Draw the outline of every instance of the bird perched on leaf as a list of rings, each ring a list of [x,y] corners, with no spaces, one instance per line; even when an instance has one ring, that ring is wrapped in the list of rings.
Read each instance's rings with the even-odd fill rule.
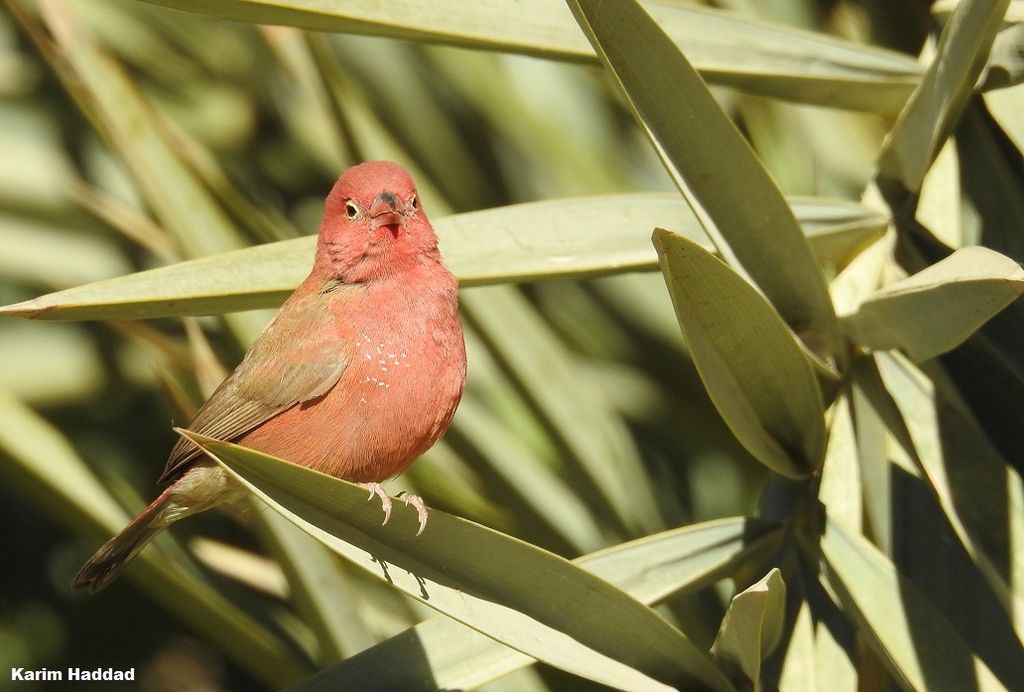
[[[382,502],[386,524],[392,503],[379,482],[399,473],[445,434],[462,395],[466,369],[464,340],[457,310],[457,282],[441,261],[436,234],[422,209],[411,175],[396,163],[375,160],[349,168],[339,178],[327,197],[312,270],[285,303],[234,371],[205,402],[187,429],[210,437],[231,441],[367,487]],[[101,547],[74,578],[73,586],[97,591],[105,588],[155,535],[183,517],[241,498],[243,491],[225,470],[184,437],[172,450],[161,480],[171,484],[124,529]],[[402,496],[416,508],[422,532],[428,513],[418,496]]]

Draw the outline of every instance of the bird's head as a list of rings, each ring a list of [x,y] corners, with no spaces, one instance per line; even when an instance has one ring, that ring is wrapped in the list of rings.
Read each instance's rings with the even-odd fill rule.
[[[409,173],[398,164],[387,161],[370,161],[352,167],[343,172],[327,197],[317,245],[316,268],[330,276],[352,282],[362,282],[402,272],[423,262],[438,260],[437,238],[421,207],[416,188]]]

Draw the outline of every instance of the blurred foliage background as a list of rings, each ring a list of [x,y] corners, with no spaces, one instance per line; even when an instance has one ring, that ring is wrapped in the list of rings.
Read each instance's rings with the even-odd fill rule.
[[[477,30],[463,3],[395,3],[392,22],[313,13],[302,3],[209,2],[200,16],[161,5],[198,9],[197,3],[118,0],[6,0],[0,7],[0,305],[238,248],[316,233],[323,197],[342,168],[367,158],[392,158],[414,171],[430,218],[530,202],[633,192],[660,193],[679,207],[660,211],[663,227],[693,226],[657,153],[562,3],[494,3],[493,26]],[[296,250],[247,304],[239,278],[196,316],[143,320],[127,299],[97,318],[62,323],[0,320],[0,516],[5,569],[0,572],[0,668],[135,667],[143,690],[279,689],[405,630],[433,611],[300,540],[257,510],[210,513],[183,523],[117,586],[95,598],[68,590],[70,578],[95,547],[151,496],[174,433],[254,338],[306,259]],[[809,486],[787,482],[741,446],[710,398],[682,337],[640,204],[581,200],[580,208],[597,208],[626,240],[590,248],[584,210],[552,206],[551,225],[530,229],[513,213],[441,238],[458,256],[470,368],[466,397],[447,439],[389,487],[420,492],[430,506],[476,521],[568,558],[680,526],[742,515],[799,525],[819,512],[802,504]],[[985,45],[968,83],[954,82],[960,103],[929,142],[917,190],[894,172],[897,116],[919,84],[957,3],[865,0],[720,0],[729,22],[704,26],[680,2],[645,3],[711,85],[713,94],[785,195],[807,197],[797,219],[826,238],[812,243],[840,314],[850,313],[876,287],[935,263],[957,247],[982,244],[1021,261],[1022,182],[1019,2],[979,12],[1007,16],[988,63]],[[919,400],[880,393],[921,372],[899,360],[858,359],[880,339],[873,322],[858,321],[851,344],[831,353],[834,375],[820,377],[832,437],[843,424],[861,469],[830,492],[845,514],[965,641],[953,650],[980,657],[1007,688],[1019,679],[1024,561],[1020,486],[1021,316],[1009,309],[966,344],[917,357],[906,341],[891,342],[922,364],[930,394]],[[784,642],[821,623],[835,627],[833,646],[806,656],[848,688],[875,689],[926,679],[943,688],[933,670],[916,679],[878,625],[858,594],[839,594],[803,553],[779,547],[679,587],[658,609],[705,651],[714,644],[732,595],[781,565],[789,593]],[[565,689],[593,684],[542,664],[487,682],[487,689]],[[815,690],[814,675],[766,646],[764,685]],[[921,431],[946,451],[948,487],[920,467]],[[516,253],[551,259],[523,270],[501,259]],[[931,428],[916,428],[912,415],[933,405]],[[870,268],[841,277],[857,254]],[[295,573],[294,564],[314,565],[315,577]],[[949,298],[922,303],[940,315]]]

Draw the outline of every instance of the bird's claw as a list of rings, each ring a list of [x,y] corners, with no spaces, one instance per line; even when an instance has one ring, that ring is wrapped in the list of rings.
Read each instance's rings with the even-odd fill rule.
[[[416,509],[419,524],[419,528],[416,534],[417,536],[421,534],[425,528],[428,516],[428,510],[421,496],[410,494],[404,491],[398,494],[398,496],[406,506],[411,506]]]
[[[376,496],[380,499],[384,515],[382,526],[387,524],[390,518],[392,505],[391,499],[384,490],[382,484],[375,483],[359,483],[360,486],[369,490],[368,502]]]
[[[416,535],[420,535],[425,528],[428,516],[428,511],[423,499],[419,496],[402,491],[397,496],[405,505],[415,508],[419,524],[419,528]],[[384,515],[382,526],[387,524],[390,518],[392,506],[392,501],[379,483],[359,483],[358,485],[369,491],[368,502],[376,496],[380,499]]]

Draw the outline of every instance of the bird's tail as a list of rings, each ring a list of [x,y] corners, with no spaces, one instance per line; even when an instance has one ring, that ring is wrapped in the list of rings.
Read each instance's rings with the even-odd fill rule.
[[[235,501],[244,494],[240,486],[230,479],[225,471],[214,462],[201,460],[192,466],[147,507],[143,510],[121,531],[97,550],[72,581],[72,589],[88,588],[93,594],[105,588],[120,575],[131,559],[159,533],[180,519],[222,503]]]
[[[79,571],[72,582],[72,588],[77,589],[86,588],[95,593],[105,588],[120,575],[131,559],[161,531],[174,521],[168,521],[165,510],[170,501],[175,485],[171,485],[123,529],[98,549]]]

